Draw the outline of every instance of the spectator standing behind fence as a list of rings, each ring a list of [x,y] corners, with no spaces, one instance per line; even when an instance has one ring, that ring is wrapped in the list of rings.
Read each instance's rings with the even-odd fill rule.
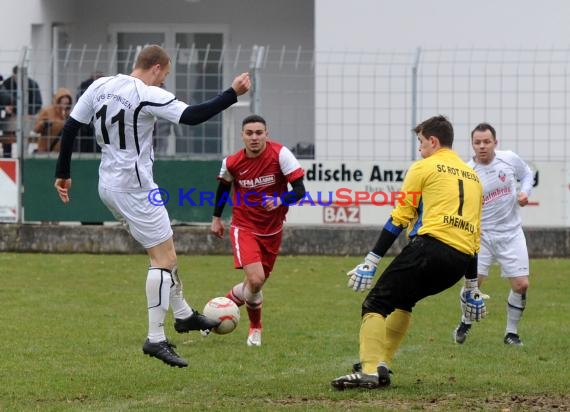
[[[142,347],[143,353],[156,358],[171,366],[186,367],[189,363],[177,354],[172,343],[166,339],[164,327],[167,311],[172,307],[175,330],[179,333],[186,333],[192,330],[207,330],[219,325],[191,308],[184,297],[182,285],[177,270],[177,258],[169,216],[153,176],[153,159],[152,135],[156,117],[190,125],[201,124],[237,102],[237,97],[247,92],[250,87],[249,75],[245,73],[235,77],[230,87],[213,98],[201,104],[189,105],[176,99],[173,94],[161,88],[172,66],[170,57],[161,46],[152,45],[144,48],[137,57],[133,71],[130,75],[119,74],[97,79],[80,98],[63,128],[60,151],[56,167],[56,180],[54,185],[63,203],[70,202],[69,191],[71,187],[70,165],[74,140],[80,127],[94,119],[97,141],[102,148],[98,188],[101,200],[118,219],[127,223],[130,233],[147,251],[150,263],[147,268],[146,289],[148,324],[147,338]]]
[[[86,125],[82,125],[78,133],[79,140],[76,150],[83,153],[88,153],[101,152],[94,138],[95,134],[93,124],[92,122]],[[94,81],[104,76],[104,72],[98,70],[93,72],[89,78],[82,81],[78,87],[76,97],[77,102],[81,96]]]
[[[3,157],[11,157],[12,153],[12,145],[16,140],[16,136],[17,120],[16,116],[17,112],[18,74],[19,66],[14,66],[12,70],[12,75],[2,83],[6,97],[6,103],[4,107],[4,112],[5,116],[4,121],[2,142],[3,152]],[[28,76],[28,98],[26,114],[32,116],[38,113],[42,106],[42,101],[41,92],[38,83]]]
[[[104,76],[103,72],[98,70],[94,72],[93,72],[90,77],[82,81],[79,86],[77,91],[76,100],[77,102],[81,96],[95,80]]]
[[[501,267],[501,276],[509,280],[510,288],[506,307],[507,321],[503,342],[508,345],[522,346],[523,344],[518,334],[518,325],[526,305],[526,295],[529,284],[529,260],[525,236],[522,227],[520,208],[527,205],[534,179],[531,169],[515,152],[503,150],[495,150],[497,145],[496,131],[490,124],[482,123],[474,128],[471,135],[472,145],[475,155],[469,162],[481,179],[484,191],[484,198],[481,227],[481,249],[478,260],[478,286],[480,286],[488,276],[490,266],[496,259]],[[457,343],[464,343],[473,322],[463,316],[460,323],[454,332],[454,338]],[[520,182],[520,188],[517,192],[517,182]]]
[[[7,130],[7,124],[6,120],[7,114],[7,108],[6,106],[10,103],[10,99],[9,94],[6,90],[3,85],[3,77],[4,76],[0,75],[0,143],[3,143],[5,141],[3,139]],[[10,109],[11,111],[11,106]],[[3,155],[4,157],[4,152]]]
[[[72,94],[67,88],[59,88],[54,96],[52,104],[42,109],[36,118],[36,122],[33,128],[34,133],[39,134],[37,142],[37,152],[55,152],[59,151],[60,135],[65,122],[70,115],[72,103]]]

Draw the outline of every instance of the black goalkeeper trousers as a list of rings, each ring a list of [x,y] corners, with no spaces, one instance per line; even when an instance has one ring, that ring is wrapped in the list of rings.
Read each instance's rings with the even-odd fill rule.
[[[408,243],[384,271],[365,299],[362,306],[362,315],[369,313],[377,313],[386,317],[396,309],[400,309],[411,312],[416,303],[425,297],[439,293],[449,288],[455,284],[465,275],[472,257],[457,250],[430,236],[423,235],[416,237]]]

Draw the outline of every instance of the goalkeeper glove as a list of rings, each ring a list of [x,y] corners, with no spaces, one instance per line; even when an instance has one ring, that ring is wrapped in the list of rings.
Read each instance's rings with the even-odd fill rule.
[[[477,279],[465,279],[465,286],[461,288],[460,295],[460,300],[463,313],[466,319],[473,321],[479,321],[486,316],[486,306],[481,293],[478,288]]]
[[[375,274],[377,266],[381,258],[381,257],[370,251],[366,256],[363,263],[360,264],[346,274],[349,278],[348,287],[353,289],[356,292],[371,288],[372,284],[372,280]]]

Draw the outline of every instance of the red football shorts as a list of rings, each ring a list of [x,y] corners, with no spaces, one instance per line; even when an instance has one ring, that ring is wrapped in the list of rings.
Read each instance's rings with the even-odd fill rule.
[[[242,268],[246,265],[258,262],[261,262],[267,279],[273,269],[280,248],[282,237],[281,231],[273,235],[265,236],[261,236],[245,230],[232,226],[230,236],[231,241],[234,254],[234,262],[235,268]]]

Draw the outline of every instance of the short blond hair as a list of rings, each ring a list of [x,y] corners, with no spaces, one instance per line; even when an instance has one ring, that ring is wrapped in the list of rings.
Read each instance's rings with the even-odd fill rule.
[[[135,69],[147,70],[156,65],[157,63],[163,67],[170,63],[170,58],[168,54],[161,46],[155,45],[149,45],[142,49],[142,50],[137,57],[135,64]]]

